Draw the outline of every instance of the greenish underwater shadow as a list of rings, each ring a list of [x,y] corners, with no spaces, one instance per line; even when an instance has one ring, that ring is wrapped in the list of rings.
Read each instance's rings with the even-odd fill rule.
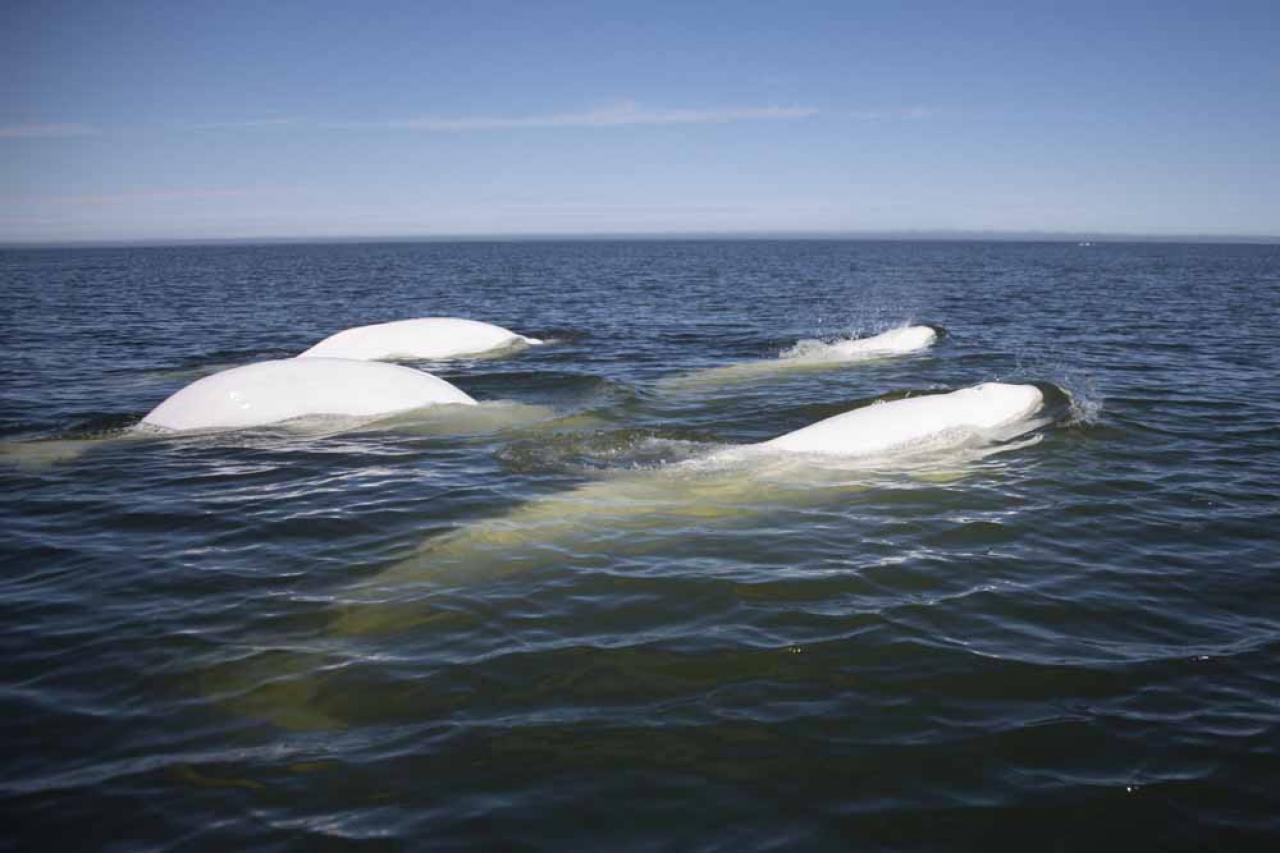
[[[315,615],[314,631],[298,649],[263,649],[240,664],[228,664],[206,674],[199,689],[207,699],[234,713],[297,729],[342,728],[378,705],[395,706],[397,687],[373,702],[366,696],[357,709],[342,683],[347,666],[402,636],[419,643],[426,636],[476,629],[477,615],[457,606],[456,594],[489,583],[507,582],[521,574],[648,554],[680,541],[682,531],[743,526],[792,510],[840,504],[878,487],[952,487],[974,473],[984,458],[1037,444],[1044,436],[1038,433],[995,445],[974,438],[941,452],[923,452],[907,457],[853,460],[771,451],[752,446],[723,449],[703,458],[650,469],[608,471],[576,488],[534,499],[501,516],[477,521],[427,540],[411,554],[370,577],[333,592]]]
[[[316,415],[251,429],[174,432],[141,424],[138,416],[130,424],[83,437],[63,437],[22,439],[0,442],[0,464],[19,469],[39,470],[76,461],[96,450],[164,443],[213,444],[220,446],[272,446],[300,439],[313,440],[366,433],[391,432],[408,436],[471,437],[508,434],[516,438],[549,430],[589,429],[608,422],[605,418],[588,410],[566,413],[554,407],[498,399],[470,405],[439,404],[390,415],[362,418]]]

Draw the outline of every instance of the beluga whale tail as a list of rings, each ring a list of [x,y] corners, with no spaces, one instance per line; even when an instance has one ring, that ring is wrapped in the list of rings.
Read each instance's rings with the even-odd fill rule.
[[[764,380],[795,373],[837,369],[858,363],[919,353],[935,345],[946,332],[941,327],[929,325],[907,325],[868,337],[830,342],[815,340],[802,340],[780,354],[777,358],[744,362],[677,375],[659,381],[660,389],[677,393],[730,384]]]
[[[541,340],[521,335],[496,325],[467,319],[443,317],[425,317],[350,328],[331,335],[300,354],[300,358],[323,357],[381,361],[410,360],[439,360],[492,354],[526,346],[543,344]]]
[[[384,416],[439,404],[476,405],[475,400],[449,382],[422,371],[398,365],[333,358],[311,358],[265,361],[221,371],[191,383],[162,402],[143,418],[140,426],[165,431],[222,430],[255,427],[309,417],[331,417],[364,418]]]

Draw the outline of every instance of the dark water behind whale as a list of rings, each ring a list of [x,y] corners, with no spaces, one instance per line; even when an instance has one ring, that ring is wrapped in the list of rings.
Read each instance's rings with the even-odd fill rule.
[[[409,244],[14,251],[0,252],[0,479],[0,792],[4,836],[19,849],[324,849],[350,846],[500,849],[898,849],[1267,848],[1280,840],[1280,254],[1276,246],[1014,244],[743,241]],[[213,369],[295,353],[343,326],[422,315],[469,315],[557,341],[513,356],[432,368],[476,397],[530,405],[467,430],[409,421],[315,434],[275,428],[218,437],[122,441],[120,433],[173,390]],[[1051,381],[1076,395],[1075,415],[1028,445],[936,476],[886,476],[856,488],[815,488],[794,501],[751,487],[691,498],[678,478],[661,487],[683,511],[615,524],[561,498],[594,494],[715,446],[761,440],[894,392],[950,389],[992,379]],[[422,545],[545,505],[558,526],[511,543],[483,540],[485,569],[385,601],[393,630],[335,632],[334,606],[351,583],[372,578]],[[745,359],[772,358],[802,339],[873,331],[909,320],[943,324],[951,334],[930,354],[665,394],[664,378]]]

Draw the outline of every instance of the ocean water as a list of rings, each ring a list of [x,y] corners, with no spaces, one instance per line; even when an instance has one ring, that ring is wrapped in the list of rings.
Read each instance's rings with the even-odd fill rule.
[[[174,247],[0,251],[0,838],[18,849],[861,849],[1273,849],[1280,840],[1280,247],[1236,245],[767,241],[642,241]],[[128,429],[171,392],[216,369],[293,354],[345,326],[423,315],[472,316],[553,342],[502,357],[423,365],[487,403],[466,417],[430,411],[372,423],[324,423],[203,436],[139,438]],[[1069,410],[1025,443],[923,466],[692,473],[679,462],[780,434],[857,405],[993,380],[1049,382],[1072,395]],[[721,371],[912,321],[942,325],[949,334],[928,353],[854,364]]]

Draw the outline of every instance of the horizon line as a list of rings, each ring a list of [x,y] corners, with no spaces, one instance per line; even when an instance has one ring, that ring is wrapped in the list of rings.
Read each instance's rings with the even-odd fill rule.
[[[571,232],[513,232],[399,233],[359,235],[242,235],[199,237],[128,237],[116,238],[9,240],[0,238],[0,249],[83,248],[139,248],[214,245],[274,245],[407,243],[494,242],[584,242],[681,240],[742,241],[758,240],[799,241],[1054,242],[1244,244],[1264,245],[1280,244],[1280,234],[1245,233],[1084,231],[976,229],[868,229],[858,230],[665,231]]]

